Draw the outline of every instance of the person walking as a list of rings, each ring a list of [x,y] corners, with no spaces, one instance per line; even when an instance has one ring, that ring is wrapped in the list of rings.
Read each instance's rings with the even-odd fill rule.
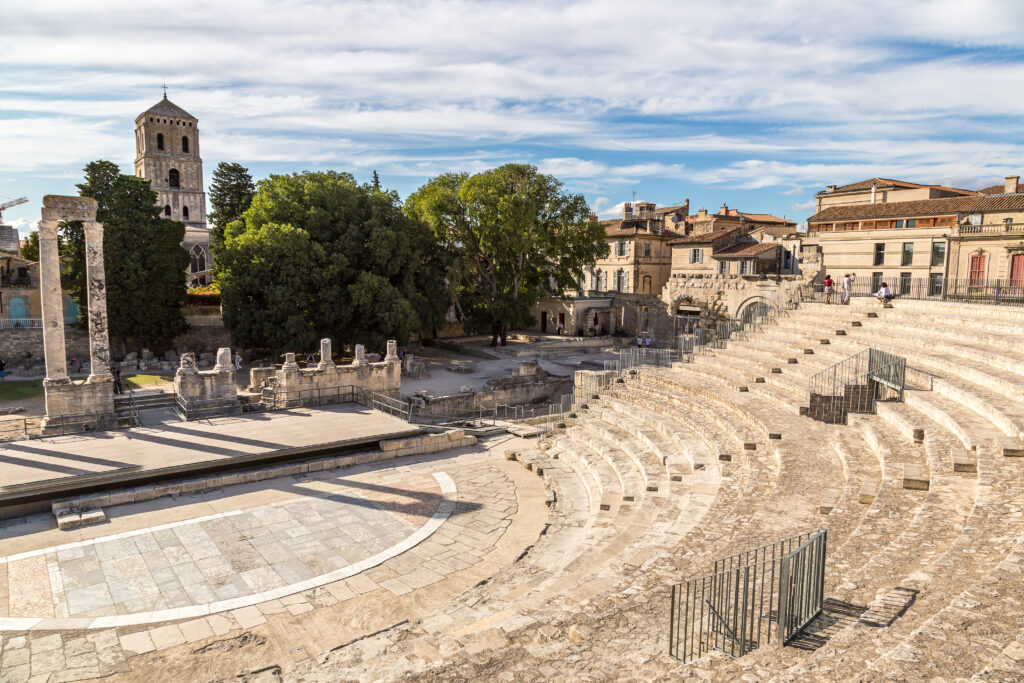
[[[500,334],[496,336],[496,346],[499,350],[500,348],[502,343],[502,339]]]
[[[824,282],[825,303],[830,305],[834,286],[834,282],[830,275],[826,275]]]
[[[646,349],[650,349],[651,347],[651,337],[648,335],[645,340]]]
[[[0,358],[0,380],[6,379],[5,378],[6,362],[4,358]]]
[[[110,370],[113,381],[114,394],[122,394],[123,392],[121,381],[122,376],[120,368],[114,364],[110,364]]]
[[[243,360],[242,356],[240,352],[236,352],[235,359],[235,366],[236,370],[242,370],[242,366]]]
[[[857,275],[848,273],[844,276],[843,285],[843,294],[841,303],[844,305],[848,305],[852,296],[852,287]]]
[[[643,347],[643,337],[638,335],[637,340],[637,347],[638,349]]]

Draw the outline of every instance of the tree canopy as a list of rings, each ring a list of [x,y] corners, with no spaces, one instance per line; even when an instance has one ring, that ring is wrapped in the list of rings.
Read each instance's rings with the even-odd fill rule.
[[[252,177],[246,167],[236,163],[220,162],[214,171],[209,193],[210,209],[208,217],[213,224],[211,231],[212,242],[218,249],[222,241],[225,227],[232,222],[241,220],[244,213],[250,206],[255,189]]]
[[[318,339],[327,336],[341,343],[361,343],[380,349],[389,338],[406,344],[411,334],[436,325],[443,318],[447,301],[437,293],[443,289],[443,274],[431,234],[425,226],[403,214],[397,194],[357,184],[350,174],[329,171],[276,175],[262,181],[243,220],[232,222],[227,228],[218,266],[225,320],[237,344],[276,351],[313,349]]]
[[[510,164],[476,174],[450,173],[435,177],[406,199],[405,213],[427,224],[442,248],[447,285],[458,315],[472,330],[503,334],[508,328],[532,324],[530,309],[542,296],[562,296],[567,289],[576,289],[583,278],[584,269],[609,253],[602,226],[593,218],[583,195],[564,193],[562,184],[552,176],[542,174],[532,165]]]
[[[85,181],[78,186],[81,195],[98,201],[97,220],[104,225],[104,254],[109,332],[112,342],[120,342],[123,352],[130,341],[155,350],[166,348],[177,335],[188,329],[180,311],[186,291],[185,271],[189,261],[189,255],[181,246],[185,230],[184,223],[160,218],[161,210],[156,204],[157,198],[148,181],[121,173],[116,164],[103,160],[92,162],[85,167]],[[64,288],[81,307],[84,322],[87,316],[87,294],[83,227],[80,221],[61,223],[62,279]]]
[[[21,246],[20,251],[21,258],[31,261],[39,261],[39,236],[38,231],[31,231],[25,241]]]

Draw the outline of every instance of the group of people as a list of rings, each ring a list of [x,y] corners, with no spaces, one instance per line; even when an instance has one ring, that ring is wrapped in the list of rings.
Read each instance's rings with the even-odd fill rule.
[[[843,275],[841,304],[845,305],[849,304],[852,292],[853,285],[856,280],[856,275],[848,273]],[[875,295],[878,300],[883,303],[887,303],[895,298],[887,283],[883,282],[880,288]],[[831,304],[835,286],[835,282],[830,275],[826,275],[824,283],[825,304]]]
[[[645,348],[650,349],[652,340],[648,334],[646,337],[642,336],[637,336],[637,348]]]
[[[852,293],[853,284],[856,280],[856,275],[848,273],[843,275],[841,304],[845,305],[849,303]],[[835,282],[830,275],[826,275],[824,283],[825,303],[831,305],[835,284]]]

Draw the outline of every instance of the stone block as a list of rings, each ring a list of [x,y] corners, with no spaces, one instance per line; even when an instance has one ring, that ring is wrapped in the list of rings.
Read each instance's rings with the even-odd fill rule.
[[[995,440],[999,449],[1005,457],[1024,457],[1024,448],[1017,440],[1007,436],[1000,434],[995,436]]]
[[[756,450],[757,446],[756,442],[744,442],[744,449],[750,451]]]
[[[782,373],[782,369],[778,367],[773,367],[769,370],[771,374],[780,374]]]
[[[81,525],[83,526],[102,523],[106,521],[105,511],[101,509],[93,509],[82,512],[80,516],[81,520]]]
[[[155,499],[156,497],[156,488],[153,485],[136,487],[133,490],[135,502],[143,502]]]
[[[837,329],[836,331],[835,329],[835,334],[838,336],[846,336],[846,331],[841,329]]]
[[[908,463],[903,465],[903,488],[914,490],[929,490],[929,479],[927,469],[921,465]]]
[[[125,489],[112,492],[109,493],[109,497],[108,506],[112,506],[135,503],[134,490],[132,489]]]
[[[56,520],[59,530],[67,530],[79,527],[82,523],[80,515],[69,511],[64,511],[64,513],[57,516]]]
[[[782,438],[782,434],[780,433],[769,432],[768,437],[771,440],[781,440]]]
[[[802,351],[804,355],[814,355],[814,350],[809,348],[806,348]]]
[[[818,510],[820,514],[828,514],[838,505],[840,497],[840,491],[837,489],[828,489],[824,494],[819,504]]]
[[[798,364],[798,360],[795,358],[787,358],[787,363],[790,364]]]
[[[954,472],[973,473],[977,473],[977,461],[966,451],[959,448],[951,448],[950,453],[953,465]]]
[[[720,461],[727,462],[731,462],[732,458],[731,454],[724,453],[720,453],[718,457]]]
[[[755,383],[765,383],[765,378],[761,377],[756,377],[755,379]]]
[[[912,435],[913,433],[913,439],[916,444],[920,444],[924,443],[925,433],[923,428],[913,428]]]
[[[869,505],[873,503],[878,493],[878,483],[871,481],[867,482],[864,482],[860,488],[858,498],[858,503]]]
[[[746,386],[739,386],[738,388],[737,386],[737,391],[742,393],[747,392],[749,392],[749,388]]]

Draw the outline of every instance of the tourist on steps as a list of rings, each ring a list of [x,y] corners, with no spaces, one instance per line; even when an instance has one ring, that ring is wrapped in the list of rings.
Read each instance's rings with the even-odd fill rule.
[[[841,303],[848,306],[852,293],[852,287],[857,275],[848,273],[844,276],[843,285],[843,294]]]
[[[884,304],[890,301],[895,298],[888,286],[887,283],[882,283],[881,287],[876,294],[877,299]]]
[[[834,286],[834,282],[830,275],[826,275],[824,282],[825,303],[830,305]]]

